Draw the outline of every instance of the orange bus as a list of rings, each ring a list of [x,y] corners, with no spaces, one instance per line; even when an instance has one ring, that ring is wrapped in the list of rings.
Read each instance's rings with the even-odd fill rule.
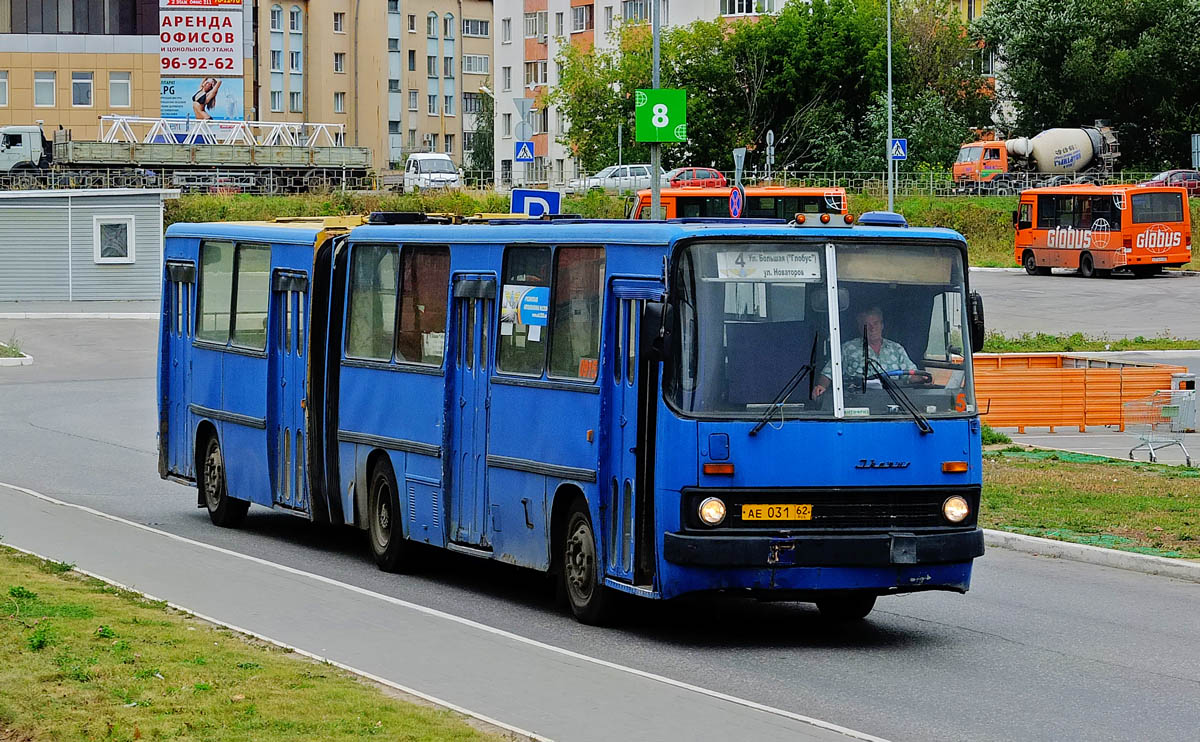
[[[1141,187],[1134,185],[1101,186],[1082,184],[1031,189],[1021,192],[1018,210],[1013,213],[1015,233],[1014,260],[1032,275],[1048,275],[1053,267],[1076,269],[1085,277],[1110,275],[1114,270],[1146,276],[1161,272],[1163,268],[1180,266],[1191,261],[1191,221],[1185,189],[1178,187]]]
[[[746,218],[780,218],[790,220],[797,214],[847,214],[846,194],[843,188],[790,187],[782,186],[746,186],[745,190],[746,202],[741,217]],[[730,218],[729,201],[731,188],[697,187],[662,189],[661,202],[665,219],[699,217]],[[638,191],[630,216],[635,219],[650,219],[650,189]]]

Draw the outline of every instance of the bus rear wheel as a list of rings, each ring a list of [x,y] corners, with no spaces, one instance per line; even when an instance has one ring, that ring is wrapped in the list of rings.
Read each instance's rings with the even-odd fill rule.
[[[217,437],[214,433],[206,442],[204,457],[200,474],[200,486],[203,492],[205,504],[212,522],[219,527],[232,528],[239,526],[245,517],[250,503],[248,501],[231,498],[228,493],[222,451]]]
[[[396,481],[390,464],[386,458],[380,458],[371,469],[368,502],[368,529],[372,554],[379,569],[389,572],[398,572],[405,566],[408,544],[404,541]]]
[[[1029,275],[1050,275],[1051,271],[1050,267],[1038,267],[1035,256],[1032,251],[1026,251],[1023,256],[1023,264],[1024,268]]]
[[[575,617],[582,623],[596,625],[604,624],[611,616],[615,597],[610,589],[603,585],[601,578],[595,536],[584,501],[579,498],[571,507],[565,521],[565,529],[560,540],[560,575],[562,591]]]
[[[817,600],[816,604],[823,619],[831,621],[843,622],[858,621],[864,619],[873,609],[877,596],[873,594],[848,593],[844,594],[833,595]]]

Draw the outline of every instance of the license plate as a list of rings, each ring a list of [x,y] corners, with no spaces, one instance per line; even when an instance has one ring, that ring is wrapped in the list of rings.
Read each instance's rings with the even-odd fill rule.
[[[741,514],[741,520],[745,521],[758,520],[799,521],[812,519],[812,504],[743,504]]]

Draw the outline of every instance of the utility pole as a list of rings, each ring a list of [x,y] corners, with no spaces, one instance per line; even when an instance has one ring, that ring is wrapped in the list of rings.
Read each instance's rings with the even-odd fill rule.
[[[661,168],[661,144],[656,141],[650,144],[651,174],[651,218],[656,220],[661,218],[661,184],[659,175]],[[657,90],[660,86],[660,0],[652,0],[651,4],[652,20],[652,88]]]
[[[887,139],[885,145],[885,162],[887,166],[888,210],[894,212],[895,172],[891,149],[893,134],[893,102],[892,67],[891,0],[887,0],[887,97]]]

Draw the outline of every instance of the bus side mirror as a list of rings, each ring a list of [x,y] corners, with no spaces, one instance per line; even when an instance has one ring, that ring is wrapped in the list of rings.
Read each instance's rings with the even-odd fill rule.
[[[1019,229],[1019,214],[1017,210],[1012,210],[1012,221],[1014,229]]]
[[[969,314],[972,353],[982,351],[986,336],[983,300],[978,292],[971,292],[969,296]]]
[[[664,301],[655,302],[647,301],[644,306],[641,324],[641,331],[639,340],[642,354],[654,360],[665,361],[672,346],[673,311],[670,305]]]

